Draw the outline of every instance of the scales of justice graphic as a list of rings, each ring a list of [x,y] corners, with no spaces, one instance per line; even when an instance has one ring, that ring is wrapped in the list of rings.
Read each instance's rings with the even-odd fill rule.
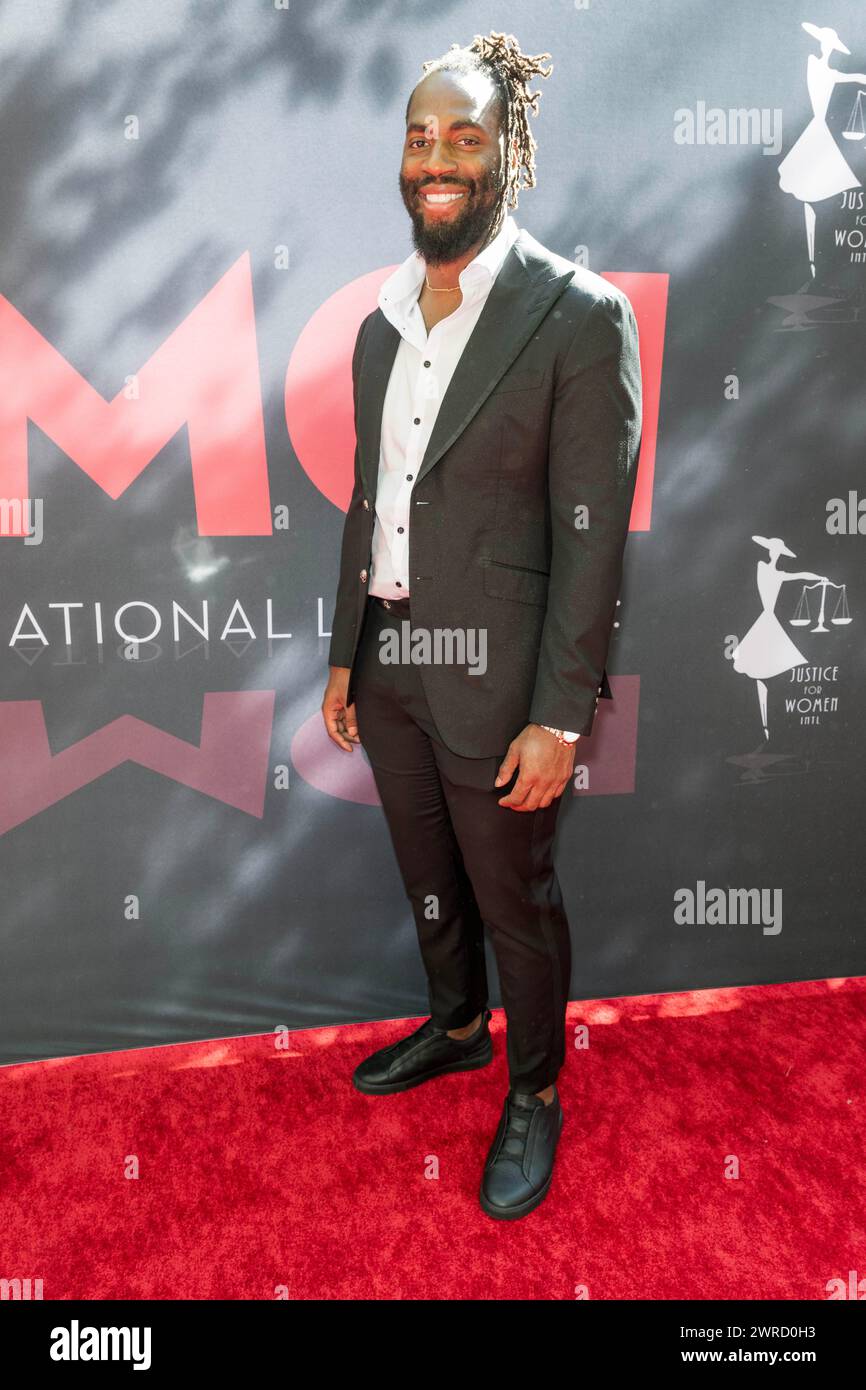
[[[812,628],[812,632],[825,633],[829,631],[824,622],[826,593],[828,587],[839,591],[830,621],[836,625],[844,625],[852,622],[847,601],[847,588],[845,584],[835,584],[826,579],[819,584],[804,584],[800,596],[794,615],[788,620],[792,626],[808,626],[812,620],[809,607],[807,590],[821,587],[821,598],[817,624]]]
[[[803,584],[794,612],[787,622],[793,627],[809,627],[814,634],[827,634],[834,627],[844,627],[852,622],[845,583],[836,584],[826,576],[807,572],[789,572],[776,568],[780,555],[797,558],[780,537],[767,538],[755,535],[751,538],[769,551],[770,559],[757,562],[757,585],[762,605],[762,612],[731,654],[735,671],[756,680],[764,738],[769,740],[767,679],[799,667],[811,664],[791,639],[774,612],[782,583],[800,580]],[[821,593],[814,627],[808,592],[818,589]],[[827,589],[833,589],[837,593],[828,628],[826,621]]]
[[[852,140],[863,140],[866,135],[866,127],[864,127],[864,98],[866,98],[866,90],[858,90],[849,120],[842,134],[845,139]]]

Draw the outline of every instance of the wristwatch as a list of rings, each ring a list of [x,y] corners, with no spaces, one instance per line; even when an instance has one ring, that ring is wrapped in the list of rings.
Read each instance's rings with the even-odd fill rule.
[[[580,736],[579,734],[554,728],[544,725],[539,726],[551,733],[557,738],[558,742],[565,746],[570,746],[574,744]]]

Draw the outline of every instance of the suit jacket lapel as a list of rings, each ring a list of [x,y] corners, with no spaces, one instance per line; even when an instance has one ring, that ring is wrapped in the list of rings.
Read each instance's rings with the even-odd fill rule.
[[[558,267],[568,264],[559,258],[554,265],[548,252],[522,228],[502,265],[443,398],[417,477],[422,479],[461,434],[576,272],[573,266],[558,274]],[[379,310],[372,319],[359,373],[358,396],[358,430],[359,462],[368,498],[375,500],[378,477],[382,417],[387,387],[401,335]]]

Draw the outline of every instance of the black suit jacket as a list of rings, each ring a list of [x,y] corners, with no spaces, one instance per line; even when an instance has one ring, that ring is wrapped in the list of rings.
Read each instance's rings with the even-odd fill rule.
[[[610,697],[605,666],[620,583],[641,439],[641,385],[636,317],[626,296],[602,277],[551,252],[522,228],[504,260],[442,401],[413,489],[409,537],[409,581],[412,628],[486,631],[486,671],[472,673],[470,664],[427,664],[419,667],[432,715],[444,744],[463,757],[499,756],[529,721],[590,734],[599,696]],[[353,667],[368,597],[383,404],[400,336],[377,307],[360,325],[352,361],[356,432],[355,483],[345,522],[329,661],[334,666]],[[574,525],[581,507],[586,507],[587,526]]]

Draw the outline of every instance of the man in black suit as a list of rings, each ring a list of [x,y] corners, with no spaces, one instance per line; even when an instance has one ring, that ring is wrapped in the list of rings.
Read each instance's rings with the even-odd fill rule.
[[[565,1058],[565,1018],[571,967],[569,932],[551,851],[561,795],[571,779],[577,739],[591,732],[599,695],[610,697],[605,665],[620,582],[640,445],[641,392],[637,326],[627,297],[601,277],[549,251],[513,222],[518,188],[534,186],[534,142],[527,121],[539,98],[527,85],[550,55],[524,56],[512,36],[494,33],[427,65],[409,100],[399,188],[412,223],[415,252],[382,284],[378,306],[360,325],[352,361],[356,428],[355,483],[345,523],[323,715],[330,737],[345,751],[360,741],[371,764],[414,917],[428,981],[431,1016],[417,1031],[359,1064],[353,1083],[368,1095],[392,1094],[446,1073],[483,1067],[492,1059],[483,927],[493,939],[506,1018],[510,1087],[482,1175],[480,1205],[493,1218],[515,1219],[537,1207],[549,1188],[563,1115],[555,1080]]]

